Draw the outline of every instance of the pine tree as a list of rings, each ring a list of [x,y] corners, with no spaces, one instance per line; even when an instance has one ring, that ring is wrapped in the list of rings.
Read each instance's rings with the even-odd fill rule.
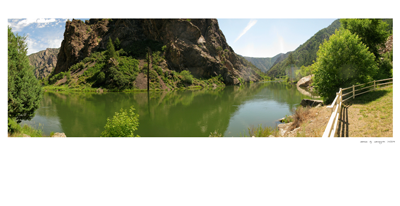
[[[112,42],[111,38],[109,38],[109,41],[107,45],[107,59],[114,58],[116,57],[116,54],[114,46]]]
[[[120,41],[118,37],[117,37],[115,41],[114,42],[116,50],[119,50],[120,48]]]
[[[39,103],[42,97],[41,87],[38,80],[34,76],[32,67],[29,63],[27,52],[26,38],[13,33],[11,28],[8,26],[8,118],[14,119],[15,118],[18,123],[22,120],[30,120],[34,115],[35,110],[39,107]]]

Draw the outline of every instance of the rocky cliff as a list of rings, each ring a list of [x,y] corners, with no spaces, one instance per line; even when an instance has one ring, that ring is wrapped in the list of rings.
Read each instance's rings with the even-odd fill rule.
[[[227,43],[223,33],[219,28],[217,19],[105,19],[92,19],[85,22],[78,20],[67,21],[66,27],[55,70],[55,74],[67,71],[73,65],[79,62],[92,53],[98,51],[106,50],[108,39],[110,38],[114,41],[118,38],[120,41],[120,48],[131,53],[136,58],[144,58],[145,50],[149,43],[157,43],[164,46],[165,57],[168,69],[177,71],[188,70],[197,78],[208,78],[219,75],[222,76],[226,84],[239,84],[238,78],[240,77],[247,81],[257,81],[261,78],[252,65],[244,59],[239,57]]]
[[[57,57],[60,49],[58,48],[46,48],[48,49],[29,55],[29,60],[31,65],[35,67],[34,72],[34,76],[35,74],[36,78],[41,79],[47,76],[53,71],[56,66],[57,62]]]

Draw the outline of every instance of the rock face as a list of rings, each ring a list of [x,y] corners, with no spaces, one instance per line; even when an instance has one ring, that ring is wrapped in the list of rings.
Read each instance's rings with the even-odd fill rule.
[[[262,78],[252,69],[247,61],[237,55],[227,43],[222,31],[220,30],[216,19],[130,19],[92,19],[84,23],[79,20],[67,21],[66,27],[55,70],[55,74],[68,70],[69,67],[77,63],[87,57],[92,53],[98,51],[102,51],[106,49],[110,37],[114,42],[117,37],[120,41],[120,47],[126,51],[135,44],[148,41],[157,42],[165,46],[164,50],[168,68],[179,72],[183,70],[189,70],[196,78],[209,78],[217,75],[221,75],[227,84],[239,84],[238,78],[241,77],[246,81],[257,81]]]
[[[57,57],[60,49],[59,48],[53,49],[55,48],[46,48],[48,49],[29,55],[29,60],[31,65],[35,67],[34,74],[36,78],[41,79],[47,76],[53,71],[56,66],[57,62]]]

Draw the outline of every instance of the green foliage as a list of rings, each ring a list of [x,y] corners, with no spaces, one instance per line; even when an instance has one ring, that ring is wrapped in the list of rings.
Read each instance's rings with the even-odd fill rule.
[[[329,38],[329,41],[325,41],[321,46],[317,54],[318,56],[317,61],[315,64],[315,73],[314,84],[318,92],[325,102],[330,102],[336,96],[336,92],[338,92],[340,87],[343,88],[371,81],[376,74],[378,69],[374,60],[374,56],[362,42],[360,38],[356,35],[352,34],[349,30],[341,29]]]
[[[117,55],[116,54],[114,46],[112,42],[111,38],[109,38],[109,41],[107,45],[107,60],[111,58],[116,58]]]
[[[114,40],[115,48],[116,50],[120,50],[120,41],[118,37],[117,37],[115,41]]]
[[[16,118],[17,123],[23,120],[30,120],[34,115],[35,110],[39,107],[39,103],[42,97],[42,93],[40,84],[33,74],[33,67],[29,65],[29,60],[27,54],[27,50],[26,37],[15,35],[10,27],[8,27],[8,118]]]
[[[375,56],[376,60],[378,60],[380,56],[378,49],[379,49],[379,46],[385,43],[389,35],[387,31],[387,23],[379,19],[340,19],[342,28],[347,29],[352,33],[358,35],[362,42],[368,47],[370,52],[372,52]]]
[[[285,123],[293,122],[293,117],[291,116],[285,115],[285,119],[284,117],[283,121]]]
[[[194,83],[193,82],[193,77],[191,73],[189,73],[191,72],[187,70],[183,70],[183,72],[182,70],[180,74],[182,77],[182,81],[186,82],[190,84]]]
[[[383,59],[378,62],[379,70],[379,71],[375,79],[381,79],[392,78],[393,76],[393,51],[390,53],[384,53],[382,56]]]
[[[135,107],[131,106],[128,113],[126,110],[121,109],[119,113],[117,111],[111,120],[109,117],[106,124],[104,128],[105,129],[101,134],[102,137],[134,137],[134,131],[136,131],[138,126],[139,126],[139,115],[134,113]]]
[[[242,77],[239,77],[238,80],[242,86],[244,83],[244,81]]]
[[[66,74],[67,73],[61,72],[55,75],[52,75],[49,80],[50,85],[51,84],[55,84],[54,83],[61,79],[63,79]]]
[[[97,76],[97,82],[98,84],[102,84],[105,80],[105,76],[104,72],[100,72]]]
[[[27,125],[25,125],[22,127],[18,124],[14,118],[8,118],[8,132],[10,132],[11,136],[22,136],[25,134],[30,136],[31,137],[42,137],[42,130],[33,128]]]
[[[250,126],[252,127],[248,128],[248,133],[250,137],[269,137],[270,135],[277,136],[278,136],[278,129],[276,128],[274,129],[270,127],[262,127],[261,123],[258,127]]]
[[[161,49],[163,52],[166,51],[167,46],[165,45],[164,46],[163,45]]]

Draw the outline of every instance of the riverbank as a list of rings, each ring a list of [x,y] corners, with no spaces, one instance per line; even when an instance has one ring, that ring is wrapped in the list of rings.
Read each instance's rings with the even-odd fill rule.
[[[393,137],[393,87],[388,87],[373,91],[357,97],[353,100],[350,100],[344,104],[338,127],[337,136],[342,137]],[[331,109],[323,107],[304,109],[301,115],[302,120],[299,126],[293,127],[293,122],[285,124],[278,125],[279,129],[279,137],[321,137],[325,129],[331,115]],[[292,117],[295,118],[295,113]]]
[[[99,88],[85,87],[72,88],[65,85],[56,86],[52,85],[48,85],[50,86],[42,86],[42,91],[47,92],[91,92],[96,93],[117,92],[124,92],[128,93],[133,92],[147,92],[147,89],[122,89],[124,90],[114,89]],[[190,90],[189,91],[195,90],[210,89],[212,89],[211,90],[219,88],[223,88],[226,86],[224,85],[220,85],[216,86],[211,86],[207,87],[197,86],[192,86],[177,88],[173,90],[178,91]],[[149,91],[153,92],[166,91],[173,91],[169,89],[161,89],[157,88],[155,89],[150,89]]]

